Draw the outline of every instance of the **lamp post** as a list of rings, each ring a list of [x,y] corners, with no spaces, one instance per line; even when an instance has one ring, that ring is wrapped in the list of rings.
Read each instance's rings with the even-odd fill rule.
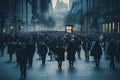
[[[14,27],[13,29],[13,26],[10,26],[10,31],[12,36],[14,36],[13,31]]]

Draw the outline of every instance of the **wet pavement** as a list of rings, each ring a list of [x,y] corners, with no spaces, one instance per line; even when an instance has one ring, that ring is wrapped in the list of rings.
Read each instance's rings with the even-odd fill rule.
[[[57,65],[57,61],[53,60],[51,61],[48,55],[47,57],[46,64],[45,66],[41,64],[41,60],[38,59],[38,54],[35,53],[33,63],[33,67],[31,68],[28,67],[27,70],[27,76],[25,80],[120,80],[120,65],[117,61],[116,64],[116,69],[110,69],[109,64],[109,60],[106,60],[104,56],[102,56],[100,64],[100,68],[96,68],[95,65],[93,58],[91,56],[89,62],[86,62],[84,56],[84,52],[82,51],[80,60],[79,60],[76,55],[76,60],[73,68],[70,68],[69,65],[68,61],[66,59],[63,63],[62,68],[63,69],[59,70]],[[9,62],[9,57],[5,49],[5,55],[2,57],[0,57],[0,80],[20,80],[20,72],[18,64],[17,66],[15,55],[13,55],[13,59],[12,62]]]

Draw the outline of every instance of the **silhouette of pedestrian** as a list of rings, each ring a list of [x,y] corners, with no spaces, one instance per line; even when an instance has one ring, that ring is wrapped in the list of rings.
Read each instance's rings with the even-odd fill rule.
[[[27,53],[28,57],[28,63],[29,67],[32,67],[33,62],[33,58],[35,50],[35,45],[32,40],[29,40],[26,44],[27,51],[28,55]]]
[[[83,43],[83,47],[82,45],[84,52],[85,50],[85,57],[86,61],[89,61],[89,53],[91,46],[90,48],[90,43],[87,38],[86,38],[84,42]]]
[[[115,69],[115,64],[114,59],[116,55],[116,46],[114,41],[113,38],[110,42],[110,45],[109,43],[107,54],[110,58],[110,68]]]
[[[116,53],[116,58],[119,63],[120,63],[120,41],[117,42]]]
[[[8,49],[7,53],[9,54],[10,61],[12,61],[12,56],[14,53],[15,49],[14,45],[12,41],[11,40],[8,44],[7,43]]]
[[[74,40],[71,40],[67,47],[67,60],[69,60],[69,66],[72,67],[73,67],[75,59],[76,49],[75,45]]]
[[[27,53],[26,44],[24,44],[26,43],[22,44],[22,46],[20,50],[19,59],[20,66],[21,76],[22,79],[26,78],[26,74],[27,62]]]
[[[19,65],[19,54],[21,46],[20,42],[18,41],[16,41],[15,48],[16,57],[16,61]]]
[[[80,53],[81,49],[81,44],[82,46],[81,41],[79,37],[76,42],[76,49],[78,57],[79,59],[81,56],[80,57],[81,53],[80,55],[81,51]]]
[[[5,45],[3,41],[0,41],[0,56],[4,56],[4,51]]]
[[[64,59],[65,55],[64,57],[65,49],[65,48],[62,43],[59,43],[56,50],[57,50],[56,53],[57,55],[58,67],[60,70],[62,66],[62,61],[66,60]]]
[[[41,53],[40,53],[42,61],[42,64],[45,65],[46,57],[46,56],[48,49],[45,43],[43,41],[40,48],[39,48]]]
[[[99,42],[97,40],[94,46],[93,45],[91,52],[93,55],[95,60],[96,66],[97,67],[99,67],[101,55],[102,55],[102,50]]]

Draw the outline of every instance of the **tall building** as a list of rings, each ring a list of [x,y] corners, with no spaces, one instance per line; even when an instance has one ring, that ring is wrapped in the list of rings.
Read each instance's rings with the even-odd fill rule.
[[[20,32],[22,28],[23,29],[24,29],[25,32],[27,29],[27,25],[25,24],[29,24],[27,23],[31,22],[31,18],[32,10],[31,0],[18,0],[20,1],[12,0],[0,0],[1,2],[0,1],[1,5],[1,8],[0,13],[1,17],[2,21],[1,19],[1,25],[0,23],[1,28],[0,32],[3,33],[8,33],[15,34]]]
[[[68,7],[67,4],[64,3],[64,2],[57,0],[57,5],[56,3],[55,11],[57,15],[57,16],[62,17],[64,17],[68,11]]]
[[[57,0],[57,3],[55,9],[55,14],[56,20],[55,18],[56,22],[56,26],[59,27],[64,27],[64,22],[66,14],[67,16],[68,10],[68,5],[63,2],[64,1]]]
[[[102,28],[102,32],[104,33],[108,33],[106,34],[111,33],[113,34],[120,33],[120,16],[119,18],[120,14],[120,7],[119,3],[120,5],[120,0],[110,0],[106,1],[102,0],[101,3],[105,3],[99,7],[101,8],[101,11],[103,11],[102,16],[104,20],[101,27]]]

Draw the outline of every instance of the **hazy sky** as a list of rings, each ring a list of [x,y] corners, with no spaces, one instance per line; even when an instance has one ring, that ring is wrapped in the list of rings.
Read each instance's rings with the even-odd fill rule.
[[[57,0],[52,0],[52,3],[54,10],[56,5]],[[59,0],[62,1],[67,4],[69,5],[69,0]]]

